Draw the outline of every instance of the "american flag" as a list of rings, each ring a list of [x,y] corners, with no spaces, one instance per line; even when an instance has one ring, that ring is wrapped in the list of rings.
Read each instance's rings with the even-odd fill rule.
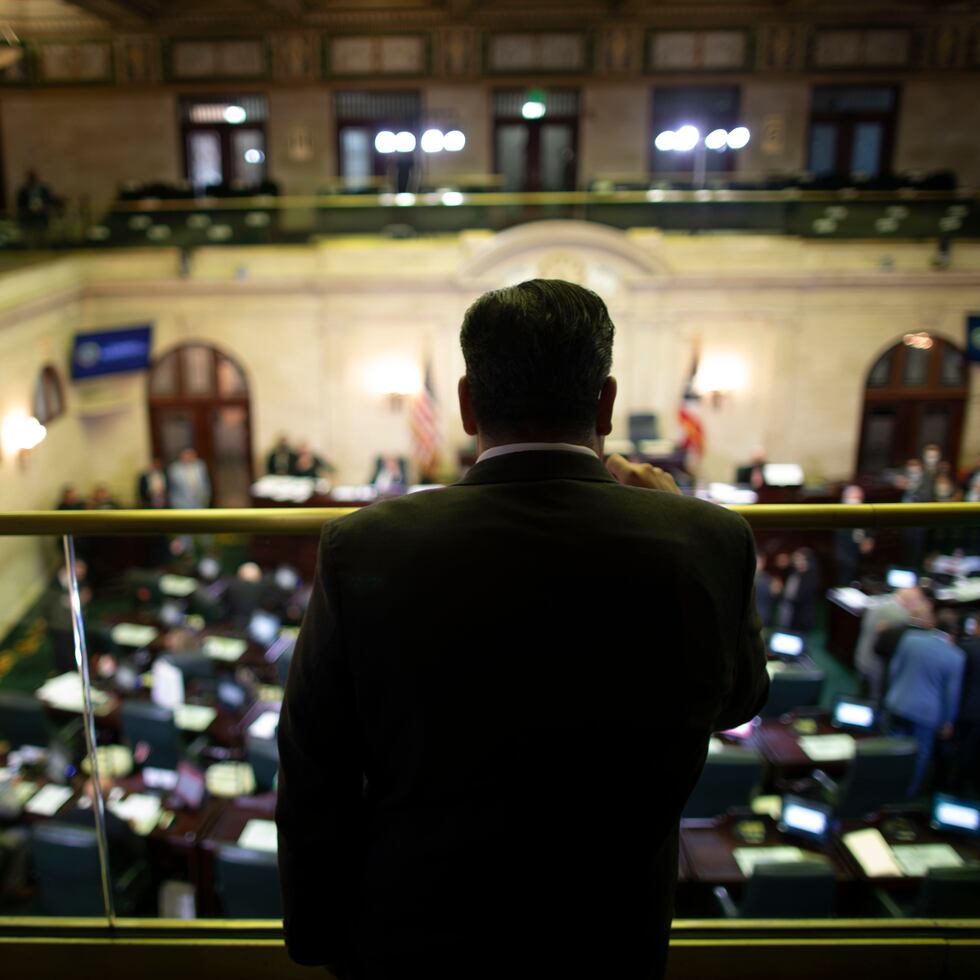
[[[432,381],[431,364],[427,362],[423,387],[411,404],[410,427],[412,435],[414,456],[419,472],[419,483],[436,482],[435,478],[438,466],[440,441],[440,435],[436,410],[437,408]]]
[[[689,461],[698,462],[703,455],[705,447],[705,434],[700,411],[701,398],[695,390],[694,383],[697,372],[699,355],[695,346],[690,370],[678,409],[678,420],[681,430],[680,446],[687,454]]]

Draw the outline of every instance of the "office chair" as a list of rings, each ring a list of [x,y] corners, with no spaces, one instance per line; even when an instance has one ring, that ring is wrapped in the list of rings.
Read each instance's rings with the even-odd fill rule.
[[[246,736],[246,760],[252,767],[255,775],[256,787],[259,792],[266,792],[272,790],[278,770],[279,760],[277,742],[275,738],[263,739]]]
[[[215,866],[216,890],[221,900],[224,918],[281,918],[282,914],[276,853],[242,848],[235,845],[225,845],[218,850]]]
[[[54,734],[45,714],[43,704],[34,695],[15,692],[0,692],[0,740],[9,742],[12,748],[28,745],[44,748],[48,746]]]
[[[904,801],[914,773],[918,745],[913,737],[881,737],[858,740],[855,747],[855,754],[844,777],[838,784],[819,769],[813,775],[819,785],[822,799],[834,807],[835,817],[839,819],[860,818],[890,803],[900,803]]]
[[[874,895],[887,914],[895,918],[969,918],[980,917],[980,864],[970,864],[960,867],[934,868],[928,871],[911,901],[899,901],[889,893],[878,888]]]
[[[183,747],[172,710],[146,701],[125,700],[121,706],[121,724],[123,740],[131,748],[142,742],[149,746],[150,752],[143,765],[162,769],[175,770],[183,754]]]
[[[748,806],[754,791],[762,781],[762,759],[755,750],[744,748],[727,748],[723,751],[708,755],[704,769],[682,813],[682,818],[710,818],[724,814],[729,808]]]
[[[185,689],[194,681],[202,682],[213,685],[216,675],[215,661],[202,652],[188,651],[168,654],[165,656],[173,665],[179,669],[184,681]]]
[[[737,905],[723,886],[715,887],[714,894],[726,918],[830,918],[834,912],[836,885],[833,866],[818,860],[803,860],[798,862],[758,865],[747,881],[742,899]]]
[[[789,668],[774,675],[771,679],[769,697],[761,712],[762,718],[776,718],[796,708],[814,706],[819,704],[825,677],[824,672]]]
[[[94,828],[46,820],[32,827],[32,847],[34,867],[38,881],[42,905],[46,914],[60,916],[105,916],[96,833]],[[149,870],[145,862],[138,860],[121,871],[113,867],[112,887],[117,911],[124,914],[132,911],[149,883]]]

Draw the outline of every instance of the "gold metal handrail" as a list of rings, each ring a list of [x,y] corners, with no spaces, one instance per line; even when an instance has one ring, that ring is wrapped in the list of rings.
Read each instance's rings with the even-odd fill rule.
[[[347,507],[289,508],[170,510],[30,511],[0,512],[0,536],[35,535],[115,536],[137,534],[197,533],[318,534],[324,523],[352,514],[359,508]],[[926,503],[920,504],[766,504],[730,507],[757,530],[800,529],[938,527],[980,527],[980,503]]]

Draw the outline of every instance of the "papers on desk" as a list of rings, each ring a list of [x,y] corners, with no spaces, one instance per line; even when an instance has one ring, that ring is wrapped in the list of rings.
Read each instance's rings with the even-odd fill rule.
[[[73,790],[69,787],[52,784],[48,784],[40,789],[26,804],[24,808],[27,812],[38,815],[50,817],[57,813],[74,794]]]
[[[351,502],[372,501],[377,497],[378,493],[375,487],[371,485],[348,485],[332,487],[331,495],[335,501],[347,503]]]
[[[795,863],[815,856],[795,846],[776,845],[772,846],[742,847],[733,849],[732,854],[740,870],[745,877],[750,877],[757,866],[765,864],[784,863]]]
[[[134,762],[131,750],[127,746],[111,744],[97,747],[96,755],[100,777],[122,778],[128,776],[133,770]],[[82,759],[81,766],[85,773],[90,774],[92,769],[91,756],[87,755]]]
[[[964,861],[951,845],[944,843],[934,843],[932,844],[917,844],[893,845],[891,849],[895,859],[904,874],[911,877],[924,877],[931,868],[963,867]]]
[[[836,601],[840,605],[856,613],[861,612],[873,604],[872,598],[857,588],[851,587],[840,587],[828,591],[828,597]]]
[[[275,737],[278,726],[280,713],[279,710],[269,710],[264,712],[254,721],[249,726],[248,731],[251,736],[260,739],[271,739]]]
[[[249,763],[239,762],[220,762],[209,767],[206,771],[205,776],[206,787],[210,795],[221,798],[233,798],[237,796],[250,795],[254,792],[256,787],[254,771]]]
[[[707,499],[723,505],[750,505],[758,502],[758,494],[750,489],[739,488],[733,485],[714,482],[708,484],[707,493]]]
[[[277,852],[277,836],[276,825],[274,821],[258,819],[252,819],[247,822],[240,835],[237,842],[238,846],[248,849],[271,852]]]
[[[152,626],[129,623],[120,623],[111,628],[110,635],[112,642],[120,646],[139,648],[148,646],[158,635],[158,630]]]
[[[847,734],[828,734],[823,735],[799,736],[798,743],[803,752],[812,760],[816,762],[841,761],[854,758],[856,742],[854,738]]]
[[[212,707],[201,705],[180,704],[174,708],[174,718],[176,726],[183,731],[196,732],[202,732],[210,726],[217,716],[217,710]]]
[[[252,485],[251,490],[253,496],[284,502],[302,503],[310,499],[313,494],[316,481],[310,477],[302,477],[270,474],[262,477]]]
[[[204,653],[210,658],[227,662],[235,662],[243,655],[247,648],[247,641],[239,638],[216,636],[210,636],[204,639],[203,646]]]
[[[61,710],[80,713],[84,710],[84,703],[81,679],[77,673],[72,671],[50,679],[36,691],[36,696],[52,707]],[[104,713],[110,708],[110,698],[106,693],[92,688],[91,693],[92,704],[96,713]]]
[[[146,788],[159,789],[166,791],[170,791],[176,788],[179,778],[178,771],[147,766],[143,768],[142,773],[143,782]]]
[[[150,794],[135,793],[127,796],[121,800],[109,802],[108,808],[114,815],[130,824],[135,832],[144,837],[153,830],[159,819],[162,809],[161,801],[158,797]]]
[[[868,877],[901,877],[903,872],[887,842],[876,828],[868,828],[850,832],[843,835],[843,842]]]
[[[170,574],[163,574],[159,580],[159,586],[161,593],[167,596],[177,598],[183,598],[192,594],[197,587],[198,582],[195,578]]]

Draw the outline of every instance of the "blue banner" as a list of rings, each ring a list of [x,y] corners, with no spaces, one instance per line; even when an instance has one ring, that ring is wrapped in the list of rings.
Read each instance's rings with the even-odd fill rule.
[[[152,324],[79,334],[75,335],[71,365],[71,377],[76,380],[117,373],[145,370],[149,367]]]

